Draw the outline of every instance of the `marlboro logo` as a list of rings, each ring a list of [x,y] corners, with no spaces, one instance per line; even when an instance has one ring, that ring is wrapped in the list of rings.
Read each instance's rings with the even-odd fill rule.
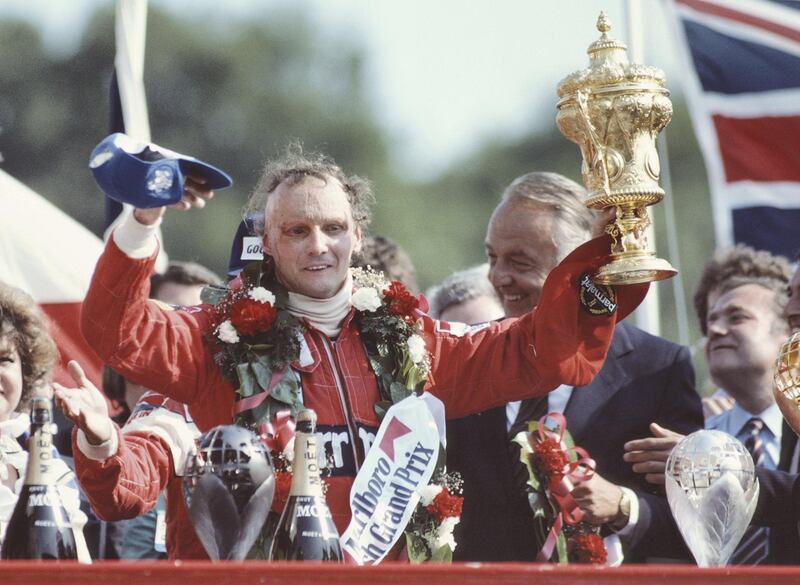
[[[394,448],[395,440],[411,432],[411,430],[397,418],[392,418],[387,427],[386,431],[380,444],[381,449],[388,457],[393,462],[395,458],[395,453]]]
[[[590,314],[595,315],[610,315],[614,313],[617,307],[615,290],[611,287],[598,284],[593,281],[587,273],[581,275],[579,283],[580,287],[579,294],[580,303],[584,310]]]

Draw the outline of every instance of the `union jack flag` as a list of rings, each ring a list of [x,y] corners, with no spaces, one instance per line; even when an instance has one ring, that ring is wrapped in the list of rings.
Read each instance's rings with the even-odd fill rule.
[[[668,3],[674,15],[673,21],[687,74],[685,88],[694,126],[706,164],[712,196],[717,244],[721,246],[742,243],[793,258],[800,248],[800,96],[800,2],[785,0],[672,0]]]

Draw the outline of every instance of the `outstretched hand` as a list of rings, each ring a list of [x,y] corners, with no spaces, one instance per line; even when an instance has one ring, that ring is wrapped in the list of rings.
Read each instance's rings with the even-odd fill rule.
[[[210,199],[214,197],[214,192],[206,187],[207,180],[203,177],[199,175],[187,175],[184,182],[184,189],[181,200],[170,207],[183,211],[187,211],[193,208],[202,209]],[[134,210],[134,215],[137,221],[145,225],[151,225],[157,222],[165,213],[166,207],[155,207],[157,208],[142,209],[138,208]]]
[[[663,486],[665,482],[665,472],[667,460],[673,448],[685,436],[662,427],[656,423],[651,423],[650,428],[653,436],[648,438],[629,441],[624,446],[625,453],[623,458],[626,462],[633,463],[632,470],[637,473],[644,474],[646,482]]]
[[[65,416],[84,432],[90,444],[98,445],[110,439],[113,429],[113,425],[108,413],[108,406],[105,396],[89,381],[80,365],[74,360],[69,362],[68,370],[78,388],[68,388],[57,383],[53,384],[56,405],[61,409]]]

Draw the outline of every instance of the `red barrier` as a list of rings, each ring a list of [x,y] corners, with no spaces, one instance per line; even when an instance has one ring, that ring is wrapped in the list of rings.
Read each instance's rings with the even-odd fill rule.
[[[800,583],[800,567],[740,567],[701,569],[687,565],[644,565],[613,568],[585,566],[560,566],[548,564],[491,564],[415,565],[388,563],[375,567],[335,566],[319,563],[212,562],[100,562],[87,566],[70,563],[40,563],[24,561],[0,562],[0,584],[7,585],[25,584],[70,585],[149,585],[165,583],[172,585],[274,585],[418,585],[575,585],[779,585]]]

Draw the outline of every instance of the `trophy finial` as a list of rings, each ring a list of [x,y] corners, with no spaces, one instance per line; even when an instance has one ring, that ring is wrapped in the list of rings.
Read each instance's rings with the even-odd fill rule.
[[[611,29],[611,22],[603,11],[601,11],[598,18],[596,26],[598,31],[606,35]]]

